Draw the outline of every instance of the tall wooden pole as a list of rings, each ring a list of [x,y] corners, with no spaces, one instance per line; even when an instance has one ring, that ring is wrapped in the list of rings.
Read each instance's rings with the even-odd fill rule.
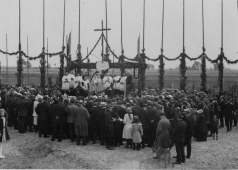
[[[47,82],[49,87],[49,66],[48,57],[49,57],[48,53],[49,49],[48,44],[48,37],[47,40]]]
[[[142,51],[144,54],[145,50],[145,0],[144,0],[143,11],[143,47]]]
[[[28,87],[29,85],[29,58],[27,58],[27,64],[28,78]],[[27,56],[29,56],[29,52],[28,43],[28,34],[27,36]]]
[[[185,0],[183,0],[183,52],[185,52]]]
[[[202,0],[202,18],[203,32],[203,52],[205,52],[205,34],[204,31],[205,33],[204,19],[204,0]]]
[[[122,0],[120,1],[121,9],[121,54],[123,55],[124,52],[123,47],[123,17],[122,4]]]
[[[46,74],[45,65],[45,0],[43,0],[43,44],[42,53],[43,53],[41,57],[41,87],[44,88],[45,88],[45,72]]]
[[[79,21],[78,36],[78,42],[77,53],[77,57],[78,63],[81,67],[81,61],[82,63],[81,59],[82,61],[81,48],[80,36],[81,28],[80,30],[81,24],[81,0],[79,0]],[[77,69],[78,73],[81,72],[81,68],[79,68]]]
[[[23,80],[22,71],[23,73],[23,64],[21,52],[21,0],[19,0],[19,56],[17,69],[18,71],[18,78],[17,76],[18,80],[18,85],[21,86],[22,86]]]
[[[6,81],[8,84],[8,54],[6,54]],[[6,52],[8,52],[8,47],[7,34],[6,35]]]
[[[107,0],[105,0],[105,8],[106,22],[106,40],[108,44],[108,33],[107,29],[108,27],[108,23],[107,10]],[[108,54],[108,47],[106,44],[106,54]]]

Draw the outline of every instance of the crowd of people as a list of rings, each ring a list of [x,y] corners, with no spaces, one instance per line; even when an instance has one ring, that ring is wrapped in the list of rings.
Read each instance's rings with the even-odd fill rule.
[[[222,127],[226,126],[227,132],[231,131],[233,126],[237,126],[238,111],[238,103],[236,98],[233,100],[228,96],[209,95],[203,92],[199,92],[195,91],[185,92],[177,90],[168,91],[164,90],[160,92],[153,89],[145,89],[140,97],[133,92],[135,91],[120,90],[124,93],[114,93],[108,92],[105,94],[95,93],[112,86],[105,86],[104,78],[109,79],[107,74],[103,79],[99,78],[97,72],[88,84],[95,84],[90,87],[94,93],[88,93],[88,97],[82,96],[70,96],[66,93],[73,84],[81,82],[78,78],[73,78],[75,82],[71,82],[63,81],[62,90],[54,90],[50,93],[38,88],[23,88],[6,85],[1,88],[1,108],[8,114],[2,114],[6,116],[7,126],[12,128],[23,134],[27,132],[38,132],[40,137],[47,138],[51,136],[51,141],[55,141],[70,140],[78,145],[96,144],[105,145],[107,149],[113,150],[117,147],[122,146],[138,151],[146,147],[151,147],[154,152],[154,159],[159,156],[157,151],[162,148],[165,149],[170,149],[175,145],[177,154],[175,164],[180,164],[191,157],[192,147],[192,137],[199,141],[206,141],[208,136],[218,140],[218,126]],[[0,123],[1,136],[3,136],[4,126]],[[114,83],[120,83],[121,77],[116,77]],[[103,82],[104,88],[99,87],[99,81]],[[187,147],[186,158],[185,157],[185,146]],[[124,81],[127,82],[128,74]],[[64,82],[68,83],[67,88]],[[64,76],[63,80],[67,79]]]

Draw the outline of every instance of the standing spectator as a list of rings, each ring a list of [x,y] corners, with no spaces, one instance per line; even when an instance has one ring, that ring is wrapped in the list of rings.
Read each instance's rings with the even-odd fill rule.
[[[132,148],[132,132],[131,134],[132,126],[133,118],[132,111],[130,107],[129,106],[126,110],[127,114],[125,114],[123,121],[125,125],[124,126],[122,137],[122,138],[126,140],[126,146],[124,147],[129,148],[129,144]]]
[[[191,155],[191,151],[192,147],[191,146],[191,140],[193,135],[194,137],[194,125],[195,121],[193,115],[191,115],[191,111],[189,109],[185,109],[184,112],[185,117],[185,121],[187,125],[185,133],[185,144],[187,147],[187,154],[186,158],[190,159]]]
[[[98,119],[98,114],[100,111],[99,107],[97,107],[97,103],[94,102],[92,105],[93,107],[89,109],[90,120],[89,123],[89,130],[92,132],[90,132],[93,143],[94,144],[96,143],[98,128],[99,127],[98,122],[99,124]]]
[[[83,100],[79,100],[77,103],[79,104],[79,107],[75,109],[75,131],[77,143],[77,145],[80,145],[80,136],[82,137],[83,145],[86,145],[86,138],[88,135],[88,122],[90,118],[90,116],[86,108],[83,107]]]
[[[143,134],[143,130],[142,125],[140,122],[138,117],[134,117],[134,119],[131,131],[132,135],[133,143],[133,149],[134,151],[136,146],[137,151],[139,151],[141,147],[142,138]]]
[[[227,128],[227,132],[231,131],[232,129],[233,112],[234,108],[233,110],[233,106],[230,99],[227,99],[227,103],[225,105],[225,123]]]
[[[114,125],[113,123],[117,120],[113,118],[112,115],[112,108],[107,108],[105,111],[105,124],[106,140],[106,148],[110,150],[115,150],[112,148],[114,136]]]
[[[64,121],[64,119],[67,115],[67,111],[64,105],[63,104],[63,98],[61,98],[63,97],[59,98],[59,100],[57,104],[54,104],[53,108],[52,109],[52,117],[53,129],[51,142],[52,141],[56,140],[54,139],[57,138],[58,138],[58,142],[61,142],[62,140],[62,136],[64,124],[65,119]]]
[[[39,102],[40,102],[37,106],[35,110],[36,114],[38,115],[39,131],[39,137],[43,136],[41,135],[43,134],[45,139],[46,138],[49,137],[48,134],[48,128],[50,116],[51,112],[50,114],[50,107],[48,103],[47,104],[47,99],[45,96],[42,101],[42,98],[39,98]]]
[[[215,133],[216,135],[216,140],[218,140],[218,128],[219,120],[218,120],[216,115],[214,115],[212,121],[212,128],[211,132],[212,132],[213,139],[215,139]]]
[[[74,142],[75,136],[75,117],[77,105],[76,107],[75,103],[75,99],[72,97],[70,100],[70,105],[68,105],[68,113],[67,120],[69,132],[69,137],[70,135],[71,142]]]
[[[27,108],[30,103],[29,100],[27,101],[25,96],[22,95],[20,100],[17,103],[17,109],[18,125],[18,132],[24,134],[22,133],[27,133],[25,132],[27,117]]]
[[[234,126],[236,127],[237,126],[238,116],[238,103],[236,98],[234,101],[233,107],[234,109]]]
[[[177,116],[177,121],[178,121],[175,126],[174,135],[174,139],[176,147],[176,152],[177,154],[176,159],[177,157],[176,162],[173,163],[175,164],[181,164],[181,162],[185,163],[185,156],[184,149],[185,133],[187,125],[182,119],[182,115],[180,112]]]

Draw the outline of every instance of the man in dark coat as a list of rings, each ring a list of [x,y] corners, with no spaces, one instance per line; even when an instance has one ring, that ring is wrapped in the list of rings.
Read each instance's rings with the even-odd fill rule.
[[[63,104],[63,98],[60,98],[57,104],[54,105],[52,109],[52,118],[53,128],[52,137],[51,141],[54,141],[56,137],[57,139],[58,137],[58,142],[61,142],[62,140],[62,136],[64,124],[64,118],[67,117],[67,112],[66,108]]]
[[[237,126],[238,114],[238,103],[236,98],[234,101],[233,107],[234,109],[234,126]]]
[[[75,100],[76,99],[72,98],[70,100],[70,105],[67,106],[68,110],[67,123],[68,123],[69,135],[72,143],[73,141],[74,143],[75,135],[75,108],[77,108],[77,106],[75,104]]]
[[[141,102],[140,105],[140,109],[138,113],[139,120],[141,121],[144,135],[142,137],[142,148],[145,148],[145,144],[146,144],[148,137],[148,135],[149,131],[148,133],[150,123],[149,116],[147,110],[144,109],[144,103]]]
[[[156,136],[155,137],[156,131],[157,126],[154,123],[156,114],[156,110],[152,108],[152,103],[150,102],[146,103],[148,104],[147,110],[150,123],[149,121],[148,139],[148,147],[152,147],[153,144],[155,140]]]
[[[128,95],[133,89],[133,79],[132,75],[128,72],[126,72],[127,76],[126,81],[126,94]]]
[[[47,104],[47,99],[48,98],[44,97],[42,102],[42,98],[39,99],[39,103],[40,102],[37,106],[35,110],[37,115],[38,115],[38,121],[39,133],[39,137],[43,136],[41,135],[43,134],[45,139],[46,138],[50,136],[46,136],[48,135],[48,127],[51,113],[50,112],[50,107],[48,103]]]
[[[101,107],[102,107],[98,114],[99,132],[100,134],[100,145],[104,145],[105,135],[105,117],[106,103],[101,103]]]
[[[219,118],[220,120],[220,127],[222,127],[223,129],[224,125],[224,121],[225,107],[226,102],[224,98],[221,98],[221,101],[219,106],[220,106]]]
[[[225,123],[227,128],[227,132],[231,131],[232,129],[232,124],[233,114],[234,108],[233,110],[233,105],[230,100],[231,99],[228,99],[226,104],[225,105]]]
[[[187,147],[187,154],[186,158],[188,158],[189,159],[191,155],[191,140],[193,135],[194,137],[194,125],[195,121],[192,115],[191,116],[191,111],[189,109],[185,109],[184,112],[185,117],[184,121],[188,124],[187,125],[185,133],[185,144]]]
[[[30,103],[29,99],[28,101],[27,98],[25,96],[21,96],[21,98],[17,103],[17,109],[18,125],[18,132],[21,133],[25,133],[25,130],[27,118],[27,108]]]
[[[93,107],[89,109],[90,120],[89,123],[89,133],[91,138],[93,142],[94,145],[96,142],[98,129],[99,125],[98,127],[98,114],[100,110],[97,106],[97,103],[93,103],[92,105]]]
[[[181,162],[185,163],[185,156],[184,149],[185,133],[187,125],[182,119],[182,115],[180,112],[177,116],[177,119],[178,121],[175,126],[174,135],[174,139],[176,146],[177,157],[175,158],[177,158],[176,162],[173,163],[175,164],[181,164]]]
[[[115,150],[112,148],[114,136],[114,126],[113,122],[114,122],[117,120],[113,118],[112,115],[112,108],[109,108],[105,110],[105,124],[106,140],[106,148],[110,150]]]

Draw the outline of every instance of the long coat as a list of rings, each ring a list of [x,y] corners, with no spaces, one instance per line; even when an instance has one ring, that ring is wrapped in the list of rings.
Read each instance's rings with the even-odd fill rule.
[[[90,118],[89,125],[90,129],[95,132],[98,131],[98,114],[100,110],[98,107],[92,107],[94,108],[90,108],[89,111]]]
[[[185,133],[187,125],[187,123],[182,120],[181,120],[177,122],[175,126],[174,133],[174,141],[177,142],[184,142],[185,140]]]
[[[37,115],[38,115],[38,120],[47,121],[51,120],[50,119],[51,113],[49,104],[45,102],[41,102],[43,103],[39,103],[36,108],[35,110]]]
[[[187,125],[185,133],[185,138],[188,138],[194,136],[194,126],[195,122],[193,117],[194,116],[190,115],[185,118],[185,123],[186,121]]]
[[[88,122],[90,118],[90,116],[87,109],[83,107],[79,107],[75,109],[75,126],[79,126],[80,128],[80,134],[77,134],[75,135],[86,136],[88,135]]]
[[[140,123],[134,123],[133,122],[131,131],[132,135],[132,138],[134,143],[141,143],[142,141],[143,131],[142,124]]]
[[[164,148],[169,148],[171,144],[170,132],[171,128],[170,122],[166,117],[165,119],[161,119],[158,124],[156,131],[156,139],[154,143],[153,148],[156,149],[159,147]]]
[[[149,119],[148,112],[145,110],[141,108],[138,115],[139,116],[139,120],[141,121],[143,128],[143,130],[148,129],[150,125],[150,120]]]

